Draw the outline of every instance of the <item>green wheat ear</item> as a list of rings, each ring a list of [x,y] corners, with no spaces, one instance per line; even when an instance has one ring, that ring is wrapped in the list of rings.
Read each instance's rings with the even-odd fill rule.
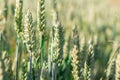
[[[59,79],[59,77],[57,78],[56,75],[58,75],[60,70],[59,69],[61,68],[59,68],[61,65],[63,52],[64,38],[64,31],[62,26],[58,18],[58,14],[56,9],[54,9],[53,16],[53,21],[52,25],[53,23],[52,30],[52,40],[51,49],[52,63],[52,80],[56,80],[57,79],[55,78]],[[57,71],[54,70],[58,69],[57,70]]]
[[[37,24],[40,31],[40,32],[44,32],[45,27],[46,25],[45,12],[45,0],[38,0],[38,6],[37,10],[38,8],[37,12],[38,12],[37,16],[38,16],[37,20],[38,24]]]
[[[80,65],[79,58],[80,50],[79,37],[77,29],[77,27],[74,27],[73,30],[73,35],[72,36],[73,42],[71,56],[71,64],[73,69],[72,70],[73,80],[80,80],[80,74],[81,76],[80,71]]]
[[[41,60],[38,61],[39,68],[39,72],[38,76],[40,79],[40,68],[42,68],[42,65],[44,61],[44,54],[45,56],[44,51],[45,45],[44,47],[45,39],[45,30],[46,24],[45,11],[45,0],[38,0],[37,11],[37,27],[39,34],[39,46],[40,52],[40,56],[37,57]]]
[[[88,51],[87,58],[85,62],[84,69],[84,79],[87,80],[93,80],[94,76],[93,75],[92,70],[94,66],[94,51],[93,40],[91,39],[89,43]]]
[[[45,30],[46,24],[45,11],[45,0],[38,0],[37,13],[37,25],[39,33],[40,38],[39,36],[40,40],[40,49],[42,54],[41,55],[42,60],[43,62],[44,54],[44,44],[45,38],[44,40],[45,36]]]
[[[23,12],[22,14],[23,4],[23,0],[16,0],[16,4],[15,15],[15,29],[17,33],[17,36],[20,37],[20,32],[22,32],[22,20],[23,16],[22,18]]]
[[[108,64],[106,71],[106,80],[115,79],[115,75],[114,77],[115,71],[115,62],[116,58],[119,53],[118,54],[119,46],[119,42],[118,41],[114,41],[113,48],[113,50],[111,54],[109,59]]]
[[[31,75],[30,76],[32,80],[32,63],[33,65],[32,60],[34,59],[32,59],[34,44],[35,40],[34,39],[35,33],[33,25],[32,16],[31,12],[28,10],[26,16],[25,14],[24,27],[24,42],[26,45],[27,50],[30,54],[30,73]]]
[[[16,4],[15,15],[15,28],[17,35],[16,49],[16,80],[18,80],[19,73],[18,75],[19,71],[18,68],[19,70],[19,66],[18,61],[19,63],[18,58],[18,53],[19,49],[20,39],[22,37],[21,32],[22,34],[22,14],[23,4],[23,0],[16,0]],[[21,54],[19,54],[20,56],[21,59]]]
[[[54,61],[59,59],[62,58],[63,53],[64,39],[64,31],[62,26],[60,22],[59,21],[57,12],[55,11],[53,15],[53,29],[54,33],[53,34],[53,40],[54,52],[53,57],[54,55],[53,59],[54,57]]]

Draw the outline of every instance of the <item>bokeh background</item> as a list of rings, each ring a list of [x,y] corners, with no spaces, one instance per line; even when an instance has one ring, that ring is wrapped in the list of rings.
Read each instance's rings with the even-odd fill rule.
[[[94,72],[96,75],[96,80],[97,80],[104,76],[105,69],[106,69],[108,64],[109,58],[110,56],[119,45],[120,37],[120,1],[118,0],[56,0],[57,2],[57,6],[59,18],[61,23],[64,28],[65,32],[65,39],[67,40],[71,34],[72,29],[75,24],[78,28],[78,29],[80,36],[80,40],[82,40],[82,38],[85,38],[87,42],[88,40],[91,36],[94,36],[94,38],[97,38],[98,44],[96,48],[99,51],[95,52],[95,68]],[[2,52],[7,51],[7,52],[13,59],[13,63],[14,61],[16,46],[16,33],[14,29],[14,14],[15,4],[15,0],[8,0],[7,5],[8,5],[7,20],[6,20],[3,18],[5,9],[4,6],[5,8],[4,0],[0,0],[0,52],[2,55]],[[37,17],[37,0],[24,0],[23,11],[23,16],[25,15],[28,9],[32,12],[33,18],[33,22],[34,26],[38,26],[36,25]],[[47,27],[47,34],[49,34],[52,26],[52,22],[53,6],[52,0],[45,0],[45,4]]]

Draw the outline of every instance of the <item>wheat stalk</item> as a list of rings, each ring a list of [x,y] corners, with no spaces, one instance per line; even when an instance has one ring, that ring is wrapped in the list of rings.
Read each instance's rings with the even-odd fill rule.
[[[48,71],[48,64],[45,62],[44,61],[41,71],[41,76],[40,80],[49,80]]]

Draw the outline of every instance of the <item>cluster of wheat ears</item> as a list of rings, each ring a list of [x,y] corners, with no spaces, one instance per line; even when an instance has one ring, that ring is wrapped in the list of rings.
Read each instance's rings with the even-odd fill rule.
[[[4,36],[1,36],[5,33],[0,31],[1,37],[0,41],[0,45],[2,45],[0,49],[0,80],[120,80],[120,62],[119,45],[113,49],[113,50],[112,54],[110,54],[106,67],[103,67],[103,70],[99,70],[99,66],[96,66],[97,57],[98,53],[103,52],[104,52],[106,48],[101,48],[99,47],[103,47],[102,43],[99,42],[99,37],[94,35],[91,35],[87,40],[84,36],[80,37],[79,32],[77,25],[74,25],[69,35],[66,35],[68,38],[66,41],[65,37],[65,29],[62,24],[59,18],[59,12],[57,8],[57,4],[55,0],[53,0],[53,17],[52,21],[53,21],[50,31],[48,31],[46,23],[47,19],[46,20],[45,7],[45,0],[38,0],[37,11],[37,22],[35,26],[33,23],[32,14],[29,9],[24,17],[23,14],[23,4],[24,0],[16,0],[16,3],[14,17],[14,28],[16,32],[16,46],[15,59],[11,59],[14,57],[9,56],[7,51],[2,51],[2,46],[5,46],[6,43],[4,41]],[[7,20],[7,0],[5,0],[6,5],[5,6],[6,10],[4,12],[4,16],[0,16],[0,21],[6,22]],[[100,57],[101,60],[106,58]],[[2,20],[2,17],[4,17],[4,20]],[[3,24],[6,25],[8,24]],[[114,43],[117,44],[119,43]]]

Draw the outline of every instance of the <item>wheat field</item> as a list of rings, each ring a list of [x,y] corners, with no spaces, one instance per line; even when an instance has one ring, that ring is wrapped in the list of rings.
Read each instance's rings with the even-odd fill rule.
[[[120,80],[120,40],[120,12],[119,8],[120,0],[0,0],[0,80]]]

